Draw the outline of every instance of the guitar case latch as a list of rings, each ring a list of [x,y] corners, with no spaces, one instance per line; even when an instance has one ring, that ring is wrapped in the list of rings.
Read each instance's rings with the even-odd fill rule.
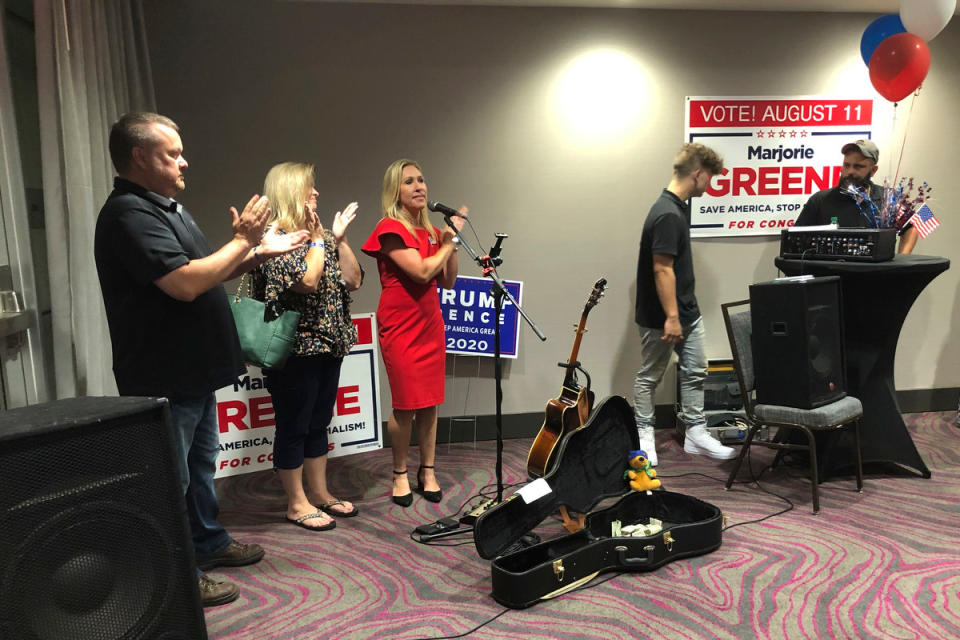
[[[558,559],[553,561],[552,565],[553,571],[556,577],[558,582],[562,582],[564,575],[565,571],[562,559]]]

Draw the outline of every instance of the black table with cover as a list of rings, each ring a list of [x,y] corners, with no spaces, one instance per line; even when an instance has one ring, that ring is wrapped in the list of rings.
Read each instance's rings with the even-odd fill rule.
[[[949,268],[949,260],[941,257],[897,254],[892,261],[875,263],[775,258],[775,264],[786,275],[840,276],[841,280],[847,393],[862,400],[864,413],[861,423],[861,448],[864,465],[893,464],[927,478],[931,475],[912,440],[903,420],[895,392],[894,367],[896,348],[903,323],[912,305],[926,285]],[[817,442],[822,479],[852,464],[852,439],[844,432],[830,432]]]

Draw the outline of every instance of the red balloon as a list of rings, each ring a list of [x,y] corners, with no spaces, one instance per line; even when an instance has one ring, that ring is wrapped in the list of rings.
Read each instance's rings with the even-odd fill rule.
[[[883,40],[876,48],[870,58],[869,67],[870,78],[874,87],[883,97],[892,102],[897,102],[908,96],[918,88],[928,72],[930,64],[930,53],[926,42],[918,36],[911,33],[898,33]]]

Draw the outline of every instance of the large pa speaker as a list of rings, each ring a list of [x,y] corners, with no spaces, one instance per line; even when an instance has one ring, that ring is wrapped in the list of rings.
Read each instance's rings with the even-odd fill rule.
[[[839,276],[830,276],[801,280],[787,279],[750,285],[750,304],[752,320],[752,343],[758,403],[780,405],[806,409],[816,408],[842,398],[846,395]]]
[[[185,508],[173,453],[169,409],[166,400],[153,398],[84,398],[71,399],[0,412],[0,473],[3,479],[0,494],[0,638],[23,640],[107,640],[122,639],[194,640],[207,638]]]

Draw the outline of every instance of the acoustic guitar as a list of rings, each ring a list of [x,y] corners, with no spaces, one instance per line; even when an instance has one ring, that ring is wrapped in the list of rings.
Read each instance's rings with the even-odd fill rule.
[[[585,386],[579,385],[574,372],[579,368],[578,355],[582,336],[586,331],[586,322],[588,314],[604,294],[607,282],[605,278],[601,278],[596,282],[583,310],[575,335],[572,351],[568,361],[558,365],[566,369],[560,395],[547,403],[544,422],[530,449],[527,461],[527,473],[532,478],[542,477],[552,466],[556,446],[564,435],[579,428],[586,422],[593,407],[594,393],[590,390],[589,375]]]

